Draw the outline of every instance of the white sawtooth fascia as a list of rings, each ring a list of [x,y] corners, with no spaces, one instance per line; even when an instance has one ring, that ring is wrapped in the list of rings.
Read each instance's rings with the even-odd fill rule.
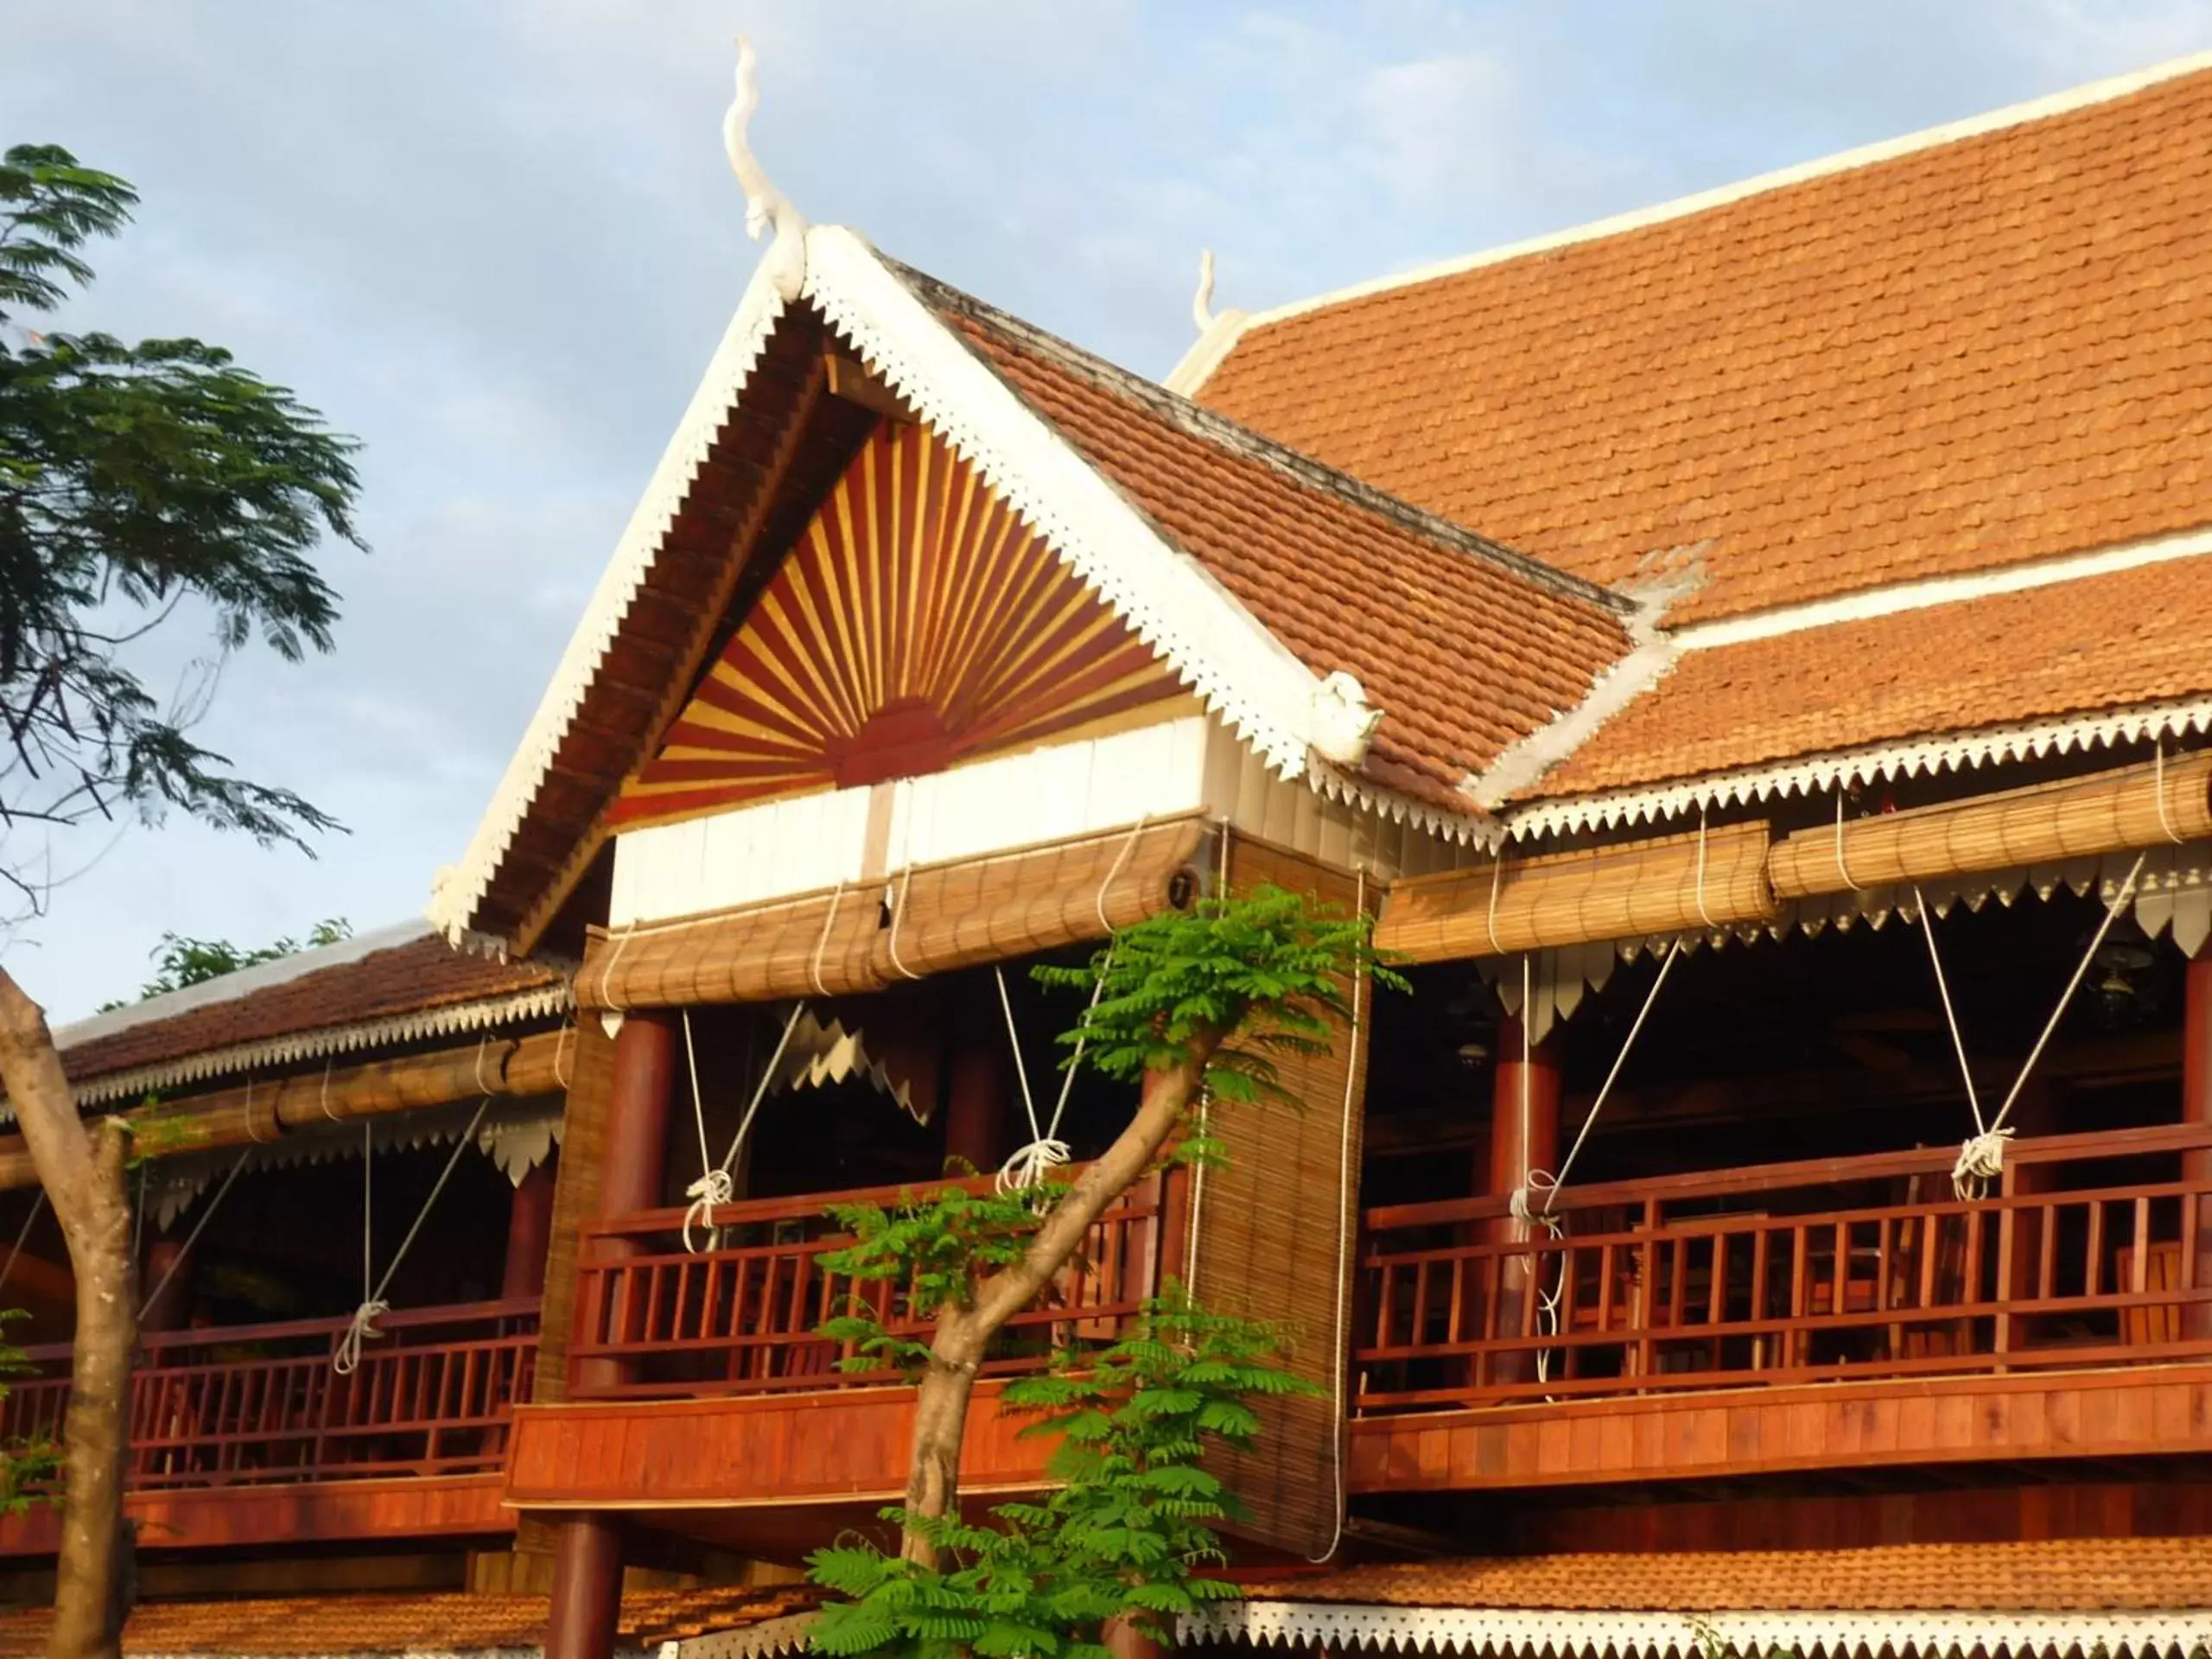
[[[2039,1611],[1800,1610],[1682,1612],[1381,1605],[1343,1603],[1249,1600],[1217,1604],[1178,1618],[1178,1635],[1184,1642],[1228,1641],[1304,1649],[1479,1655],[1618,1656],[1618,1659],[1698,1659],[1712,1652],[1796,1654],[1805,1659],[1847,1659],[1883,1654],[1929,1659],[1974,1654],[2023,1659],[2102,1651],[2118,1659],[2187,1658],[2212,1643],[2212,1610]]]
[[[1296,779],[1306,770],[1311,702],[1319,679],[1190,555],[1169,543],[1139,510],[956,335],[856,233],[831,225],[809,231],[806,296],[877,374],[938,431],[1214,714],[1257,751],[1280,777]]]
[[[1505,813],[1506,830],[1515,840],[1637,824],[1720,807],[1800,794],[1809,796],[1834,788],[2063,754],[2129,742],[2202,734],[2212,729],[2212,699],[2196,698],[1940,734],[1906,742],[1834,751],[1766,766],[1727,771],[1667,784],[1541,802]]]
[[[746,387],[771,332],[785,310],[766,261],[756,268],[734,314],[626,527],[493,796],[458,865],[440,872],[425,913],[429,922],[457,944],[466,934],[505,852],[518,832],[622,621],[626,615],[713,442]]]

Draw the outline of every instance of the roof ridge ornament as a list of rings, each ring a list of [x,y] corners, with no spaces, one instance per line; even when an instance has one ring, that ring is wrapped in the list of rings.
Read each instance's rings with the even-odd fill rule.
[[[1217,315],[1211,307],[1215,284],[1215,258],[1211,248],[1201,248],[1198,282],[1192,302],[1191,313],[1198,331],[1202,337],[1215,328],[1217,323],[1241,325],[1249,314],[1241,308],[1232,308]]]
[[[746,228],[749,238],[757,241],[772,225],[774,235],[764,259],[778,294],[788,303],[799,298],[806,278],[805,239],[809,224],[786,195],[772,184],[750,148],[748,125],[760,104],[755,76],[756,52],[747,36],[738,35],[734,99],[722,120],[722,136],[729,162],[747,197]]]

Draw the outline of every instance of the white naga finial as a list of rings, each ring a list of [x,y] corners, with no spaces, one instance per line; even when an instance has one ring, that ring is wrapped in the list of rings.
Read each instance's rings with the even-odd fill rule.
[[[787,302],[798,299],[804,285],[806,221],[786,196],[772,184],[749,147],[747,128],[760,103],[754,73],[756,54],[748,38],[738,36],[734,98],[723,119],[723,139],[730,164],[747,196],[747,233],[756,240],[772,226],[775,235],[766,257],[778,292]]]
[[[1372,736],[1383,718],[1383,711],[1370,705],[1358,679],[1349,672],[1339,671],[1330,673],[1313,689],[1310,710],[1312,749],[1324,760],[1354,771],[1363,764]]]
[[[1215,282],[1214,254],[1210,248],[1201,249],[1198,284],[1192,303],[1192,315],[1198,332],[1202,334],[1211,328],[1214,321],[1211,302]]]

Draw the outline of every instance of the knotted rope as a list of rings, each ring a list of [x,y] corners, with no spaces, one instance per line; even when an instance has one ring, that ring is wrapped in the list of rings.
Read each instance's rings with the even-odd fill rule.
[[[1026,1064],[1002,967],[994,969],[1032,1139],[1005,1160],[994,1182],[1000,1193],[1031,1189],[1048,1179],[1052,1171],[1071,1161],[1071,1148],[1058,1135],[1087,1040],[1087,1029],[1082,1033],[1064,1070],[1061,1086],[1049,1123],[1040,1127],[1026,1069]],[[1109,889],[1125,868],[1148,823],[1148,813],[1139,817],[1103,880],[1095,899],[1095,912],[1103,933],[1110,940],[1087,1006],[1085,1023],[1100,1001],[1114,957],[1113,929],[1106,906]],[[1224,887],[1225,893],[1227,830],[1224,825]]]
[[[795,1004],[768,1063],[757,1079],[754,1090],[729,1147],[720,1164],[709,1164],[703,1106],[689,1008],[683,1014],[683,1026],[702,1173],[685,1190],[690,1201],[682,1224],[682,1241],[687,1254],[697,1254],[702,1247],[692,1236],[695,1227],[705,1230],[707,1248],[712,1248],[716,1238],[712,1217],[716,1207],[730,1203],[734,1194],[734,1166],[755,1116],[777,1075],[791,1038],[806,1006],[803,1001]]]

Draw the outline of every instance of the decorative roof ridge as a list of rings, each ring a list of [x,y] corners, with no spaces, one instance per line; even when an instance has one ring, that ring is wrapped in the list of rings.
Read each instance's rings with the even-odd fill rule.
[[[1242,321],[1236,338],[1302,315],[1573,245],[1606,238],[1698,214],[1802,183],[1861,168],[2111,102],[2212,68],[2212,51],[2177,57],[2156,65],[1770,171],[1669,200],[1345,286],[1255,312]],[[1193,347],[1185,362],[1203,350],[1214,359],[1203,374],[1186,374],[1181,364],[1169,378],[1195,393],[1231,347],[1208,336]]]
[[[877,257],[931,306],[1003,333],[1113,395],[1134,402],[1189,435],[1246,459],[1261,462],[1300,486],[1387,519],[1434,543],[1546,588],[1559,596],[1590,603],[1618,620],[1636,613],[1637,601],[1497,542],[1448,518],[1429,512],[1256,431],[1050,332],[878,251]]]
[[[413,918],[326,945],[309,947],[270,961],[150,997],[66,1025],[54,1033],[56,1047],[63,1052],[88,1042],[238,999],[430,937],[435,931],[426,919]]]
[[[1510,839],[1526,840],[1556,832],[1603,830],[1669,817],[1699,810],[1795,794],[1810,794],[1838,785],[1950,772],[2162,737],[2178,737],[2212,731],[2212,698],[2198,697],[2086,712],[2066,717],[1970,728],[1910,740],[1829,751],[1668,782],[1538,802],[1499,813]]]

